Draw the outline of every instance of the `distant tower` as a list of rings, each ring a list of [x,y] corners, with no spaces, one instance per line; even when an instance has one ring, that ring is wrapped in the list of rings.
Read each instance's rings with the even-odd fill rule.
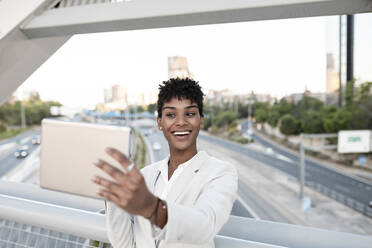
[[[168,77],[171,78],[175,78],[177,77],[182,78],[186,78],[186,77],[190,78],[194,78],[194,75],[189,71],[187,59],[186,57],[175,56],[173,57],[168,57]]]
[[[338,72],[335,71],[334,61],[334,57],[332,53],[327,53],[327,74],[326,89],[326,93],[333,93],[339,89],[339,76]]]
[[[127,99],[126,98],[126,91],[122,86],[118,85],[114,85],[113,87],[112,85],[112,102],[123,102],[125,103]]]
[[[112,89],[110,88],[108,89],[104,89],[104,103],[107,103],[112,102]]]

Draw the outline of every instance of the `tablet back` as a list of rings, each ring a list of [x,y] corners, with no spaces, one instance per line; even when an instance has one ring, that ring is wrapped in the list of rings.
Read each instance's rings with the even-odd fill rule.
[[[40,186],[44,188],[66,192],[92,197],[99,198],[97,194],[99,187],[90,181],[96,174],[109,179],[111,178],[92,164],[100,159],[103,159],[118,168],[121,168],[120,164],[109,156],[105,151],[105,147],[113,147],[123,152],[126,156],[130,156],[131,146],[131,133],[130,128],[126,127],[93,124],[44,119],[42,122],[40,166]]]

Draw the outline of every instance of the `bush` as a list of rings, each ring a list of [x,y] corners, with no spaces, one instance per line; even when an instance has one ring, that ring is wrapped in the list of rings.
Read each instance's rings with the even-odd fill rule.
[[[210,127],[210,132],[215,135],[217,135],[219,132],[219,128],[217,126],[213,125]]]
[[[6,124],[0,121],[0,132],[6,132],[7,131],[7,127]]]
[[[295,117],[290,114],[285,114],[280,120],[280,132],[286,135],[290,135],[299,134],[301,129],[301,126],[300,121],[298,121]]]
[[[246,144],[250,142],[249,141],[247,138],[241,137],[237,139],[237,143],[238,142],[242,144]]]

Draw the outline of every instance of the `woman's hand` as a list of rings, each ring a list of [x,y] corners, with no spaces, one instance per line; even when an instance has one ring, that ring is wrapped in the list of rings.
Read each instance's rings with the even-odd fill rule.
[[[91,181],[103,187],[98,194],[102,197],[112,202],[129,213],[135,215],[140,215],[149,219],[152,215],[156,207],[157,199],[148,189],[143,176],[139,170],[135,166],[128,171],[128,167],[131,163],[127,157],[119,151],[113,148],[106,148],[106,152],[113,158],[120,163],[126,173],[124,173],[118,169],[103,160],[99,160],[95,165],[104,171],[115,180],[111,181],[98,176]]]

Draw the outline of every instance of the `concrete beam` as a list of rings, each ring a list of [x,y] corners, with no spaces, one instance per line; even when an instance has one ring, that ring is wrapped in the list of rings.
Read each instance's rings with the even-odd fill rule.
[[[60,47],[69,39],[69,36],[61,37],[52,37],[31,39],[22,32],[19,27],[24,21],[43,11],[51,1],[47,0],[2,0],[0,3],[0,105],[9,98],[12,93],[42,64]]]
[[[134,0],[127,2],[83,5],[49,10],[34,18],[23,27],[23,31],[30,37],[34,38],[39,37],[69,35],[75,34],[116,31],[170,27],[251,21],[320,16],[348,14],[372,12],[372,0],[202,0],[175,1],[171,0]]]

